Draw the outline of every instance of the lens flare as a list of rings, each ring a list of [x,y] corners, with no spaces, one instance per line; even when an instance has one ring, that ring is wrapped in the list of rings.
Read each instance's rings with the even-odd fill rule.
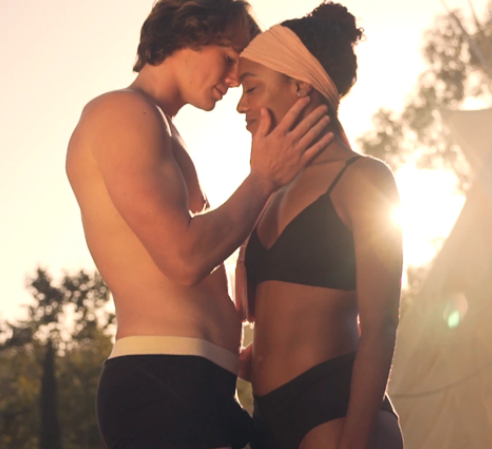
[[[399,225],[399,226],[403,226],[404,220],[404,212],[402,207],[400,206],[398,207],[396,207],[393,211],[392,217],[395,223]]]
[[[447,324],[449,328],[455,328],[459,326],[461,321],[461,315],[459,311],[455,310],[448,315],[447,322]]]
[[[468,309],[468,301],[464,293],[458,292],[453,294],[447,302],[444,311],[443,318],[449,328],[452,329],[456,328],[460,326],[467,313]]]

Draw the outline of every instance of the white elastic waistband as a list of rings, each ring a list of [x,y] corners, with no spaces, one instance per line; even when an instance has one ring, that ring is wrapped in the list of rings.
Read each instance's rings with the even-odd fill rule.
[[[239,362],[239,356],[225,349],[203,339],[189,337],[171,336],[131,336],[121,338],[116,340],[109,358],[132,355],[187,355],[200,356],[205,358],[227,370],[237,375]]]

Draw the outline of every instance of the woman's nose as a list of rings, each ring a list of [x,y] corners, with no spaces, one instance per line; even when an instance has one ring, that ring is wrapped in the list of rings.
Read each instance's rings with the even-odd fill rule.
[[[248,109],[248,107],[244,94],[243,94],[240,99],[237,106],[237,111],[240,113],[246,113]]]

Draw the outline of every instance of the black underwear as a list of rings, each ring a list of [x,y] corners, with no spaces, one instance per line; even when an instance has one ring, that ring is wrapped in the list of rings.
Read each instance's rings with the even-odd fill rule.
[[[97,414],[99,427],[104,440],[109,449],[210,449],[226,447],[241,449],[249,442],[253,428],[251,418],[235,399],[236,376],[229,371],[202,357],[182,355],[131,355],[112,358],[105,362],[98,388],[97,399]]]
[[[310,430],[326,422],[346,416],[349,400],[352,371],[355,353],[351,353],[324,362],[310,369],[282,386],[263,396],[255,396],[253,418],[255,426],[255,435],[251,444],[251,449],[298,449],[302,440]],[[382,402],[381,409],[390,412],[397,416],[387,395]]]

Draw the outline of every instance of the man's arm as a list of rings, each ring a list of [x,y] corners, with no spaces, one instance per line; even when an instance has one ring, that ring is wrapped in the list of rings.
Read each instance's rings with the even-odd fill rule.
[[[322,138],[305,153],[303,146],[308,147],[314,138],[316,130],[321,130],[325,123],[318,123],[323,114],[321,110],[308,120],[304,120],[294,131],[289,131],[303,105],[298,105],[278,130],[257,141],[265,146],[263,155],[256,153],[256,162],[247,178],[227,202],[217,209],[193,216],[189,211],[187,187],[181,171],[173,156],[169,127],[155,106],[146,98],[135,92],[115,92],[99,98],[87,107],[84,113],[91,132],[91,148],[112,201],[119,213],[142,243],[160,270],[172,280],[187,285],[194,285],[205,277],[237,248],[250,232],[265,203],[274,190],[284,183],[289,182],[316,153],[328,143],[329,137]],[[268,119],[259,134],[267,135]],[[284,162],[276,156],[284,149]]]

